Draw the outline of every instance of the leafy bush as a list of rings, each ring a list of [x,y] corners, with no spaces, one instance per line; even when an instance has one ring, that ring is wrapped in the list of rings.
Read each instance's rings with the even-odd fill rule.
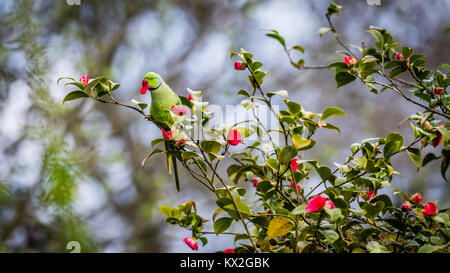
[[[161,144],[171,144],[175,149],[170,151],[182,164],[192,177],[215,195],[217,208],[212,216],[214,231],[204,231],[204,224],[207,220],[199,215],[194,201],[185,202],[174,207],[162,206],[160,210],[167,222],[192,231],[192,236],[184,240],[194,250],[198,250],[198,240],[207,245],[205,234],[214,233],[221,236],[232,236],[239,246],[226,252],[448,252],[450,232],[448,209],[437,208],[437,202],[424,202],[420,194],[409,195],[397,189],[392,190],[393,195],[400,195],[405,200],[400,208],[394,207],[390,196],[377,194],[380,189],[389,188],[396,171],[390,159],[400,153],[407,153],[417,168],[423,167],[433,160],[440,160],[442,177],[447,180],[446,173],[450,160],[449,116],[450,97],[446,90],[450,82],[448,73],[428,69],[424,55],[414,53],[413,49],[399,44],[385,29],[372,27],[367,31],[375,39],[372,47],[347,46],[340,38],[331,20],[332,15],[339,14],[341,6],[331,3],[326,15],[330,26],[319,29],[320,37],[331,31],[344,51],[343,61],[324,66],[306,66],[303,59],[296,61],[291,56],[292,50],[304,53],[305,49],[299,45],[288,47],[284,38],[274,29],[265,34],[280,43],[294,69],[334,69],[337,89],[358,79],[377,95],[390,89],[422,110],[408,117],[414,136],[414,141],[406,145],[401,134],[393,131],[383,138],[371,138],[351,145],[347,159],[331,168],[316,160],[299,157],[299,152],[313,148],[317,143],[312,136],[324,129],[341,131],[338,127],[328,121],[336,116],[347,116],[344,111],[336,107],[328,107],[321,113],[312,113],[293,100],[286,91],[264,92],[262,86],[268,72],[261,70],[263,64],[243,49],[231,53],[231,58],[236,58],[235,70],[247,70],[251,90],[240,89],[237,94],[244,98],[241,103],[246,109],[254,114],[259,102],[263,102],[277,119],[279,129],[268,128],[259,119],[239,122],[230,127],[223,126],[205,129],[212,115],[207,110],[208,103],[200,100],[201,92],[188,89],[188,97],[180,97],[184,107],[190,109],[189,118],[181,108],[171,115],[175,121],[170,131],[163,130],[163,138],[152,140],[152,147],[158,146],[143,160],[142,165],[154,154],[167,152]],[[112,94],[120,86],[104,76],[92,79],[84,77],[79,82],[70,77],[67,84],[78,88],[64,97],[64,102],[82,98],[123,106],[134,110],[160,127],[146,111],[148,104],[133,100],[131,105],[117,101]],[[258,204],[251,206],[245,202],[246,188],[241,185],[252,181],[258,197]],[[321,181],[311,190],[304,189],[304,182],[314,176],[319,176]],[[274,96],[284,97],[284,108],[278,111],[273,107],[272,100]],[[199,125],[208,137],[200,140],[191,136]],[[240,222],[243,230],[238,233],[226,232],[233,222]],[[442,151],[422,156],[421,152],[428,144]],[[274,132],[280,135],[283,143],[278,143],[271,136]],[[257,136],[256,142],[244,141],[250,136]],[[227,178],[220,173],[221,168],[226,168]],[[230,146],[241,147],[237,152],[230,150]],[[445,64],[439,68],[448,71],[449,66]],[[319,192],[321,185],[326,189]]]

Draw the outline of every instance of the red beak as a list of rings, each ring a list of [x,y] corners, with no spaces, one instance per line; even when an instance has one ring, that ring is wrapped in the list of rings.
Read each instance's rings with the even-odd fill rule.
[[[146,94],[147,90],[151,87],[150,86],[148,83],[147,79],[144,78],[142,82],[142,86],[140,92],[142,95]]]
[[[148,89],[148,85],[146,86],[142,86],[140,92],[140,94],[145,95]]]

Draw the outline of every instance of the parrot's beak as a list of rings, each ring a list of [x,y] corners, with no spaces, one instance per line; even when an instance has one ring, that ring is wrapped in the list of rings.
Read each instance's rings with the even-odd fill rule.
[[[140,92],[140,94],[145,95],[148,89],[151,88],[149,84],[148,83],[147,79],[144,79],[142,82],[142,86]]]

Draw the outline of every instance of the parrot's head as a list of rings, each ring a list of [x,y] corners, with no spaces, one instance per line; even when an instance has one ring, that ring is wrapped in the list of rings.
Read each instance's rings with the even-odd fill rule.
[[[160,87],[163,81],[160,75],[157,74],[153,72],[150,72],[145,75],[143,80],[142,81],[142,86],[140,92],[142,95],[146,94],[147,90],[151,90],[149,91],[155,90]]]

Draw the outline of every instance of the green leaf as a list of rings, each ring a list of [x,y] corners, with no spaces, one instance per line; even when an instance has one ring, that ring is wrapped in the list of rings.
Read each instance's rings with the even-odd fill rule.
[[[281,163],[285,163],[283,164],[290,162],[296,155],[297,157],[297,150],[292,146],[286,146],[281,150],[279,159]]]
[[[277,170],[279,166],[278,167],[278,163],[276,159],[272,158],[268,158],[266,161],[267,165],[274,170]]]
[[[148,106],[148,104],[132,99],[133,100],[131,100],[133,104],[139,106],[141,109],[142,110],[146,109]]]
[[[222,146],[217,141],[211,140],[205,140],[201,142],[201,145],[204,151],[208,153],[217,154],[220,150]]]
[[[420,167],[421,155],[421,150],[417,148],[411,147],[407,149],[407,153],[412,161],[418,168]]]
[[[279,41],[281,45],[283,45],[284,48],[286,46],[285,41],[285,39],[280,35],[279,35],[278,31],[274,30],[269,30],[273,33],[267,33],[266,36],[273,38]]]
[[[321,117],[321,120],[325,120],[327,118],[331,116],[336,116],[338,115],[343,116],[347,116],[345,112],[341,109],[336,107],[329,107],[324,110]]]
[[[216,234],[217,235],[224,232],[225,231],[230,227],[233,220],[232,218],[225,217],[223,218],[217,219],[214,223],[213,227]]]
[[[296,45],[291,48],[300,52],[304,53],[304,48],[303,47],[299,45]]]
[[[431,253],[437,250],[437,248],[431,245],[427,244],[419,248],[418,253]]]
[[[327,230],[320,230],[320,234],[321,232],[329,242],[332,243],[338,239],[339,239],[339,235],[336,231],[329,229],[325,229]]]
[[[390,71],[392,72],[389,73],[389,77],[392,78],[397,76],[401,74],[406,71],[406,68],[402,66],[400,66]]]
[[[183,160],[188,160],[186,159],[194,158],[199,156],[198,153],[197,153],[193,151],[185,151],[181,153],[181,156]]]
[[[311,139],[303,139],[300,135],[296,134],[292,134],[292,136],[291,138],[294,145],[296,149],[301,149],[306,147],[310,145],[311,143]]]
[[[375,29],[370,29],[372,30],[367,30],[371,35],[375,37],[378,42],[382,45],[383,45],[384,41],[383,34],[382,36],[381,32]]]
[[[301,108],[300,104],[297,103],[293,101],[285,100],[285,102],[288,108],[290,113],[294,115],[295,115],[300,112]]]
[[[148,159],[153,155],[158,153],[162,153],[163,151],[161,149],[157,148],[155,149],[145,158],[144,159],[141,163],[141,165],[143,168],[145,164]]]
[[[356,78],[355,76],[348,72],[343,71],[341,72],[340,72],[335,75],[335,79],[337,84],[337,88],[338,88],[347,84],[355,80]]]
[[[161,213],[165,216],[167,217],[171,217],[171,212],[172,208],[167,206],[161,206],[158,208]]]
[[[392,132],[387,135],[385,142],[385,145],[383,149],[383,153],[385,158],[389,158],[394,154],[400,150],[403,144],[403,137],[400,133]]]
[[[85,97],[89,97],[85,92],[81,91],[72,91],[64,97],[63,102],[63,103],[67,101],[71,101],[76,99]]]
[[[153,147],[158,144],[164,141],[162,138],[158,138],[156,139],[151,142],[151,146]]]
[[[275,95],[279,95],[285,97],[287,100],[288,96],[288,92],[285,90],[278,90],[280,91],[272,92],[268,92],[267,95],[269,98]]]
[[[302,214],[306,213],[305,207],[306,209],[307,204],[304,204],[302,205],[297,206],[294,210],[291,211],[291,214],[294,215]]]
[[[286,217],[278,216],[276,216],[271,220],[269,224],[267,233],[268,239],[278,238],[279,237],[283,236],[289,232],[290,232],[294,224],[293,224],[291,220]]]
[[[335,14],[339,14],[341,9],[342,9],[342,6],[336,4],[332,2],[331,2],[328,7],[327,12],[328,16],[331,16]]]

